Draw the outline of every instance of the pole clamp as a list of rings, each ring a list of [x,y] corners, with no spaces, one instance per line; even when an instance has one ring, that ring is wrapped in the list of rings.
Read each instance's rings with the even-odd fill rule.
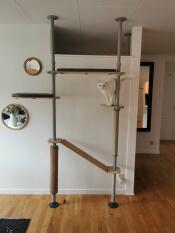
[[[53,75],[54,74],[55,75],[59,72],[52,70],[54,71],[47,71],[48,74],[52,74]]]
[[[117,111],[121,111],[119,110],[124,109],[124,106],[114,106],[114,110]]]

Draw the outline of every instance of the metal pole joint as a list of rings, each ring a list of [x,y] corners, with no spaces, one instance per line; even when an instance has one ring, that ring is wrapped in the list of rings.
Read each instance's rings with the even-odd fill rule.
[[[114,110],[117,111],[121,111],[119,110],[124,109],[124,106],[114,106]]]
[[[48,15],[47,18],[49,20],[54,20],[52,21],[59,19],[59,17],[55,15]]]
[[[127,18],[125,17],[119,17],[114,20],[117,22],[123,22],[127,21]]]

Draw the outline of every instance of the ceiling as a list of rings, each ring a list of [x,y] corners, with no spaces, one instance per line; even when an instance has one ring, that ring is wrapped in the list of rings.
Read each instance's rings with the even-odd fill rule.
[[[57,28],[57,48],[60,53],[80,53],[115,54],[116,51],[117,25],[115,21],[116,17],[124,16],[128,18],[128,20],[124,25],[124,32],[130,31],[131,27],[140,25],[144,27],[142,53],[147,54],[151,53],[164,54],[171,54],[175,53],[175,1],[173,0],[28,0],[0,0],[0,24],[13,24],[48,23],[45,16],[52,14],[59,16],[59,20],[56,22]],[[126,46],[127,37],[124,40]],[[124,53],[128,49],[125,46]]]

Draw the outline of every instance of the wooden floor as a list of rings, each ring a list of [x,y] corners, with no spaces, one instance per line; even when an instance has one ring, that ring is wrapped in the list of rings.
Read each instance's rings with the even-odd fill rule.
[[[175,144],[169,143],[161,144],[161,155],[138,155],[136,161],[136,173],[135,196],[119,196],[118,200],[121,206],[117,209],[109,209],[106,204],[109,199],[109,196],[88,196],[74,195],[66,196],[67,204],[62,205],[57,209],[52,209],[48,208],[49,196],[0,196],[0,217],[17,218],[23,217],[32,219],[27,233],[175,233]],[[65,196],[59,197],[59,201],[62,202]]]

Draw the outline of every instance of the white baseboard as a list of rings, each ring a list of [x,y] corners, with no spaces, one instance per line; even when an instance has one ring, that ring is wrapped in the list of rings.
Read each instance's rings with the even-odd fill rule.
[[[12,194],[16,195],[14,194],[19,195],[23,195],[21,194],[28,195],[26,194],[30,195],[31,193],[31,195],[35,194],[33,195],[45,194],[49,194],[49,190],[47,189],[0,189],[0,194],[4,194],[8,195],[8,194],[12,195]]]
[[[107,189],[59,189],[59,190],[58,194],[87,194],[91,195],[96,194],[100,195],[107,194],[111,194],[111,190]],[[0,194],[7,194],[5,195],[12,194],[10,195],[14,194],[23,195],[21,194],[27,195],[25,194],[37,195],[42,194],[40,195],[46,194],[50,194],[49,190],[47,189],[0,189]],[[125,189],[119,189],[115,191],[117,192],[115,193],[119,194],[128,195],[133,195],[133,193],[127,193],[126,194]]]
[[[93,195],[93,194],[95,195],[96,194],[100,195],[111,194],[111,190],[105,189],[59,189],[59,194],[86,194]],[[116,190],[116,193],[119,194],[125,194],[125,190],[124,189],[118,190],[120,189]]]

